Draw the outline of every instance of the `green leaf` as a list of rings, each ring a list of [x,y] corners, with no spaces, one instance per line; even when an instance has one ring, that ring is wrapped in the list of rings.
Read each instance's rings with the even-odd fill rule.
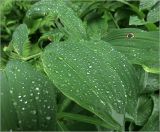
[[[153,23],[160,21],[160,16],[159,15],[160,11],[159,13],[160,9],[160,0],[154,7],[152,10],[150,10],[147,16],[147,21]]]
[[[156,3],[157,2],[160,0],[140,0],[140,4],[139,7],[141,10],[148,9],[148,10],[152,8]]]
[[[129,23],[129,25],[144,25],[148,23],[143,20],[145,19],[142,19],[138,18],[138,16],[130,16]]]
[[[12,101],[9,91],[10,88],[9,87],[8,81],[4,71],[0,71],[0,77],[1,87],[0,86],[1,93],[1,99],[0,97],[1,101],[0,99],[1,107],[0,111],[1,113],[1,126],[0,130],[3,131],[8,131],[12,129],[16,130],[17,128],[17,119],[16,114]]]
[[[150,96],[152,97],[154,104],[153,108],[152,113],[146,124],[145,124],[141,130],[142,131],[159,131],[160,130],[159,127],[160,122],[159,117],[159,108],[160,110],[159,101],[160,100],[159,95],[154,95]]]
[[[90,38],[95,39],[101,39],[101,36],[105,34],[107,32],[108,28],[108,17],[106,13],[103,17],[102,15],[102,18],[99,19],[94,21],[89,22],[87,28],[87,34],[88,34]]]
[[[22,62],[14,60],[13,61],[9,61],[5,70],[8,79],[8,83],[10,88],[11,97],[13,101],[14,106],[16,110],[18,120],[17,124],[19,124],[20,128],[20,130],[55,130],[55,114],[56,110],[55,93],[53,84],[48,80],[48,78],[41,73],[34,69],[30,64],[26,62]]]
[[[53,17],[58,17],[64,26],[65,30],[69,36],[75,38],[73,37],[79,38],[79,37],[83,38],[86,37],[86,32],[82,22],[76,15],[71,8],[70,8],[61,0],[47,1],[43,0],[36,3],[28,10],[27,15],[29,17],[33,17],[31,18],[38,16],[44,16],[50,13],[51,13]]]
[[[26,25],[27,24],[22,24],[18,26],[14,32],[12,37],[12,41],[13,47],[15,51],[16,52],[20,55],[23,56],[25,55],[26,49],[30,48],[29,47],[28,42],[29,42],[28,35],[29,34],[28,29]]]
[[[103,41],[104,40],[111,43],[117,50],[126,55],[126,56],[130,61],[131,63],[136,64],[142,65],[144,69],[148,72],[154,73],[158,73],[160,72],[158,52],[159,46],[159,33],[158,31],[154,31],[146,32],[142,30],[138,29],[131,28],[127,28],[125,29],[117,29],[110,31],[107,35],[103,37]]]
[[[70,41],[62,43],[54,43],[50,44],[42,55],[42,61],[44,65],[44,69],[49,77],[62,93],[74,101],[81,106],[94,113],[98,116],[105,121],[109,128],[114,129],[120,129],[124,124],[124,115],[126,111],[126,116],[133,120],[135,112],[135,107],[137,102],[137,98],[138,86],[134,86],[138,83],[135,83],[136,79],[132,68],[127,62],[124,56],[112,48],[109,43],[102,41],[92,41],[68,42]]]
[[[142,126],[146,123],[152,112],[153,106],[153,102],[151,98],[147,96],[140,96],[138,101],[138,105],[137,116],[136,125],[141,125]]]
[[[146,72],[144,74],[144,87],[142,91],[144,93],[152,92],[157,91],[160,89],[159,75],[157,74],[153,74]]]

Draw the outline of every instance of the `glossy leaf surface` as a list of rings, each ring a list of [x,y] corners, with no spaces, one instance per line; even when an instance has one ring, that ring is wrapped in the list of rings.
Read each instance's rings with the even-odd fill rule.
[[[143,32],[145,31],[138,29],[131,29],[127,28],[125,29],[118,29],[110,31],[107,35],[103,37],[103,41],[104,40],[111,43],[117,50],[126,55],[126,56],[130,61],[131,63],[135,64],[139,64],[143,66],[145,70],[149,72],[156,73],[160,72],[158,52],[159,46],[159,35],[158,31]]]
[[[27,28],[26,24],[22,24],[18,26],[14,32],[12,38],[13,47],[14,49],[18,54],[23,56],[24,54],[24,48],[29,46],[27,46],[29,39],[28,41],[28,36],[29,32]]]
[[[125,113],[129,113],[126,116],[133,119],[135,112],[135,106],[137,102],[137,96],[138,88],[135,83],[136,79],[134,75],[132,67],[129,65],[125,57],[110,46],[110,44],[103,41],[91,41],[69,42],[70,41],[62,43],[53,43],[49,45],[42,56],[42,59],[46,73],[53,82],[60,90],[64,94],[71,99],[83,107],[94,113],[104,120],[112,129],[120,129],[118,125],[123,126],[124,117]]]
[[[1,106],[0,113],[1,111],[1,131],[7,131],[13,129],[17,129],[17,121],[16,123],[17,119],[16,114],[12,101],[11,96],[9,92],[10,89],[9,86],[7,78],[7,76],[6,76],[4,71],[0,71],[0,78],[1,86],[0,88],[1,92],[1,96],[0,100]]]
[[[17,124],[19,124],[20,130],[54,130],[55,128],[55,114],[56,110],[55,93],[53,84],[41,73],[34,69],[30,64],[26,62],[22,62],[14,60],[13,61],[9,61],[5,70],[8,80],[8,82],[10,90],[11,97],[16,111],[18,120]]]

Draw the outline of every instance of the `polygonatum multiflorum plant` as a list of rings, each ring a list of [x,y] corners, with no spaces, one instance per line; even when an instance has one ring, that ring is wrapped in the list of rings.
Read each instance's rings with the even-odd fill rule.
[[[159,75],[160,71],[159,58],[159,13],[160,1],[156,0],[142,0],[132,1],[118,0],[114,1],[110,0],[40,0],[31,1],[25,0],[21,1],[11,0],[3,0],[0,7],[1,11],[1,81],[1,131],[99,131],[159,131]]]

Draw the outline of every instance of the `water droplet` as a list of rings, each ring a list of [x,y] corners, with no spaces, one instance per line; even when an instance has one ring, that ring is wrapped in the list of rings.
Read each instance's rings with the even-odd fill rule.
[[[89,66],[89,68],[92,68],[92,66]]]
[[[32,110],[31,113],[35,115],[36,114],[36,110]]]
[[[18,98],[21,98],[21,96],[18,96]]]
[[[23,102],[26,104],[27,104],[27,101]]]
[[[25,110],[24,106],[22,109],[23,110]]]
[[[17,122],[20,124],[23,122],[20,120]]]
[[[46,117],[47,120],[51,120],[51,117],[49,116]]]
[[[37,92],[39,89],[37,86],[36,88]]]
[[[91,74],[89,73],[91,72],[87,72],[87,75]]]
[[[10,91],[11,95],[13,92],[11,89]]]
[[[35,82],[36,81],[32,81],[33,85]]]

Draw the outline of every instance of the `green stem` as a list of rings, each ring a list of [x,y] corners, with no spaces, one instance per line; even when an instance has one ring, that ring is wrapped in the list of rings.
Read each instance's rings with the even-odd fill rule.
[[[41,52],[27,57],[23,57],[22,60],[26,61],[33,58],[37,57],[41,55]]]
[[[106,128],[115,129],[114,127],[109,126],[103,121],[99,119],[92,117],[82,115],[78,114],[69,113],[63,112],[59,113],[57,113],[57,116],[58,120],[62,120],[60,119],[67,120],[73,120],[87,123],[101,126]]]
[[[109,12],[110,15],[117,28],[120,29],[120,28],[117,22],[114,18],[112,14]]]
[[[64,124],[63,122],[57,121],[57,124],[61,132],[62,131],[68,131],[68,129]]]

